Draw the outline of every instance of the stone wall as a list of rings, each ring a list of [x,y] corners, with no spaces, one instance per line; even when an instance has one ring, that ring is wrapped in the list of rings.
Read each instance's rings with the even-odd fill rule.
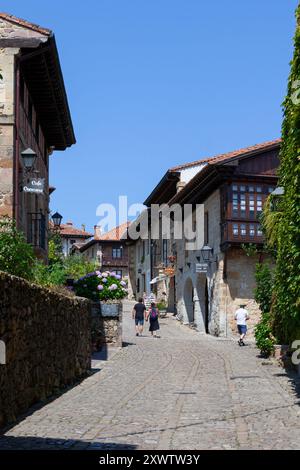
[[[107,345],[115,347],[122,347],[122,304],[121,302],[109,304],[94,302],[92,305],[92,336],[93,350],[96,351],[100,350]]]
[[[34,403],[44,399],[66,386],[85,376],[90,368],[91,361],[90,304],[88,300],[75,297],[73,298],[58,294],[31,284],[19,278],[0,273],[0,340],[5,344],[6,354],[6,365],[0,364],[0,426],[14,420],[20,413],[24,412]]]

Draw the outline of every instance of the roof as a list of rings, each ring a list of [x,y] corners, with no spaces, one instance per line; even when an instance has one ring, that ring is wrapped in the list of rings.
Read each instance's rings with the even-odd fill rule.
[[[205,163],[211,163],[225,162],[234,158],[246,155],[246,154],[256,152],[254,151],[270,150],[274,147],[280,146],[281,140],[280,138],[274,140],[265,142],[248,147],[243,148],[226,153],[216,155],[216,156],[204,158],[205,159],[198,160],[173,167],[167,170],[171,172],[178,171]]]
[[[20,48],[21,52],[18,56],[18,62],[20,66],[21,73],[25,80],[42,128],[48,147],[54,147],[55,150],[64,150],[76,142],[61,68],[55,38],[53,32],[49,29],[41,27],[35,24],[5,13],[0,13],[0,22],[9,23],[16,28],[1,28],[0,37],[0,48],[12,47]]]
[[[98,237],[97,236],[96,240],[107,241],[119,241],[127,235],[127,228],[129,227],[130,223],[128,221],[116,227],[109,231],[102,234]]]
[[[50,36],[52,32],[51,31],[50,29],[42,27],[36,24],[29,22],[26,20],[19,18],[7,13],[1,12],[0,13],[0,18],[10,22],[26,28],[36,32]]]
[[[90,238],[94,235],[84,230],[74,227],[72,223],[68,223],[66,224],[61,224],[60,227],[60,235],[63,237],[67,237],[71,236],[83,238]]]
[[[253,157],[262,152],[270,151],[274,149],[280,149],[281,139],[275,139],[275,140],[266,142],[249,147],[219,155],[200,161],[207,164],[185,185],[181,191],[174,196],[168,203],[170,205],[186,198],[199,183],[212,176],[216,171],[217,167],[222,167],[223,164],[225,169],[227,164],[229,164],[242,158],[246,158]]]

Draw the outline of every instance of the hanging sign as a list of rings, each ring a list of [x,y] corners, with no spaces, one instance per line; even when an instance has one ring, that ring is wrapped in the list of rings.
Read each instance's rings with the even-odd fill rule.
[[[23,191],[29,193],[39,194],[43,194],[44,193],[45,183],[45,179],[43,178],[31,178],[23,187]]]

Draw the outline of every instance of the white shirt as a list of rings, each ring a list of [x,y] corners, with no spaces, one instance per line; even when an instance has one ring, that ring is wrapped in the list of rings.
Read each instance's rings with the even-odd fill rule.
[[[235,313],[235,320],[237,321],[237,325],[246,325],[246,321],[249,316],[247,310],[243,308],[239,308]]]

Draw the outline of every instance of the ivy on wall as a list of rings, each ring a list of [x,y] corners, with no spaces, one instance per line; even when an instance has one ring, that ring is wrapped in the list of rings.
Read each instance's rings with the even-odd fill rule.
[[[280,155],[279,180],[279,185],[285,189],[281,204],[281,216],[277,219],[276,236],[276,242],[273,238],[272,243],[276,245],[277,253],[273,302],[271,312],[274,331],[276,335],[282,343],[288,343],[295,339],[300,339],[300,3],[296,11],[297,26],[294,41],[294,55],[291,64],[291,70],[289,78],[287,95],[283,103],[284,117],[282,128],[282,143]]]

